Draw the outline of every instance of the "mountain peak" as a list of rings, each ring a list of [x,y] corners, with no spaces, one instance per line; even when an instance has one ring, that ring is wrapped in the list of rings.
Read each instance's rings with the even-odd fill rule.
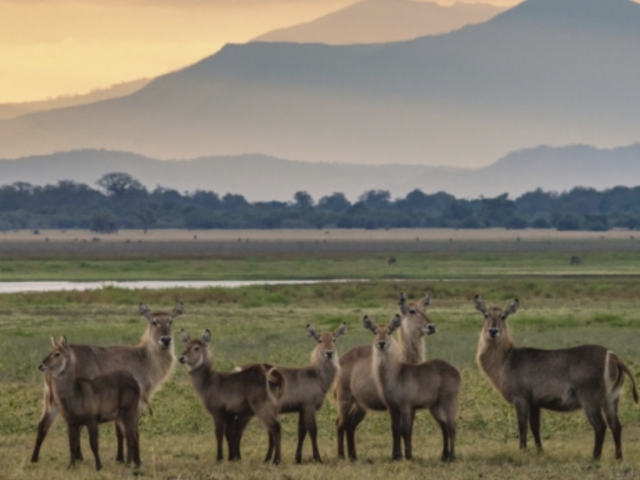
[[[565,29],[582,28],[588,28],[598,30],[611,30],[617,33],[630,32],[637,34],[640,20],[640,5],[630,0],[527,0],[491,20],[496,23],[508,22],[537,23],[543,22],[547,25]]]

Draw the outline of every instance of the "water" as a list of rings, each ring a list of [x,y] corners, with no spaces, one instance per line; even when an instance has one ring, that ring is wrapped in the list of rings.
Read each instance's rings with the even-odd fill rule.
[[[192,281],[188,280],[170,281],[112,281],[90,282],[46,281],[0,282],[0,293],[50,292],[55,291],[77,291],[96,290],[108,287],[136,290],[141,289],[197,288],[219,287],[224,288],[234,288],[257,285],[299,285],[323,283],[340,283],[348,281],[362,281],[360,280],[267,280],[245,281]]]

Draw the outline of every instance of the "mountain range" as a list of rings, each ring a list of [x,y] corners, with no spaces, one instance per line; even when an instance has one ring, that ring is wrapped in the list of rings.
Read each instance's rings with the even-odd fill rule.
[[[0,178],[4,184],[22,181],[37,185],[53,184],[61,180],[72,180],[93,186],[104,173],[124,172],[133,176],[150,189],[160,186],[180,191],[211,190],[219,194],[231,193],[244,195],[249,201],[290,201],[296,191],[307,191],[316,199],[337,192],[344,193],[353,201],[365,191],[379,189],[390,191],[394,197],[403,196],[417,188],[427,193],[443,191],[465,198],[492,197],[505,193],[515,197],[538,188],[548,191],[565,191],[577,186],[605,189],[619,185],[626,186],[640,186],[640,143],[628,147],[604,150],[582,145],[559,148],[541,147],[514,152],[487,167],[479,169],[460,169],[406,165],[390,165],[374,166],[346,164],[312,163],[279,159],[260,155],[247,155],[228,157],[206,157],[190,160],[161,161],[130,153],[100,150],[86,150],[0,161]]]
[[[321,43],[337,45],[390,42],[408,40],[427,35],[437,35],[461,28],[466,25],[484,22],[505,10],[505,8],[487,4],[456,4],[444,7],[434,3],[407,0],[364,0],[309,22],[269,32],[257,37],[253,41],[272,42]]]
[[[183,70],[164,75],[131,95],[98,103],[26,115],[0,122],[0,156],[12,158],[64,150],[99,148],[136,152],[159,159],[242,154],[256,151],[273,157],[353,164],[409,164],[481,167],[510,152],[527,146],[588,144],[606,148],[638,142],[640,63],[635,60],[640,49],[640,5],[627,0],[527,0],[481,24],[468,26],[447,34],[385,44],[340,46],[255,42],[243,45],[228,45],[219,52]]]
[[[120,83],[107,88],[94,90],[86,94],[70,95],[39,101],[15,103],[8,103],[0,104],[0,120],[14,118],[25,114],[68,107],[93,103],[104,100],[126,96],[140,89],[149,83],[150,79],[142,79],[133,81]]]

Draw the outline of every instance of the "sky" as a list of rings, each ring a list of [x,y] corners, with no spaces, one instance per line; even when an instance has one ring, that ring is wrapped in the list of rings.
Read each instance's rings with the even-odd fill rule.
[[[0,0],[0,103],[26,102],[82,93],[127,81],[153,77],[184,67],[216,52],[226,43],[242,43],[268,31],[308,21],[349,5],[355,0]],[[520,0],[465,0],[465,3],[489,3],[505,6],[518,4]],[[439,0],[440,5],[452,5],[455,0]]]

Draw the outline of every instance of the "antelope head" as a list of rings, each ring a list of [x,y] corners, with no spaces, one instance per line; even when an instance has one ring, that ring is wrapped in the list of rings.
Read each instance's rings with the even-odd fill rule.
[[[152,313],[148,307],[144,303],[140,303],[139,308],[139,313],[148,320],[148,328],[146,334],[147,339],[153,344],[166,348],[171,347],[172,339],[171,329],[173,320],[178,316],[182,314],[184,310],[184,304],[180,301],[171,313],[161,312]]]
[[[326,359],[338,367],[338,357],[336,347],[336,342],[342,335],[346,334],[347,328],[346,322],[343,322],[333,333],[329,332],[318,334],[312,325],[307,325],[306,328],[307,335],[318,344],[312,354],[312,362],[320,361]]]
[[[401,314],[401,321],[402,333],[407,338],[420,338],[426,335],[430,335],[435,333],[436,329],[435,325],[430,321],[425,312],[426,307],[430,304],[432,296],[431,292],[427,292],[424,297],[417,302],[408,302],[405,293],[401,292],[398,301]]]
[[[373,344],[374,348],[381,352],[386,352],[393,348],[395,341],[392,336],[394,331],[401,326],[402,319],[398,313],[395,316],[387,326],[376,325],[375,322],[365,315],[363,319],[363,323],[364,327],[374,333],[375,337]]]
[[[51,372],[56,376],[64,373],[70,360],[71,352],[67,340],[65,336],[61,336],[60,341],[56,341],[54,337],[51,335],[52,350],[39,366],[39,370],[46,372]]]
[[[483,314],[484,318],[483,335],[487,341],[497,341],[500,337],[504,337],[508,338],[508,329],[506,321],[508,316],[516,312],[519,306],[519,302],[517,298],[510,302],[504,310],[497,307],[487,308],[483,299],[478,295],[474,298],[475,304],[475,308]]]
[[[179,362],[186,365],[189,371],[196,369],[205,363],[208,363],[208,352],[207,347],[211,339],[211,332],[206,328],[200,340],[197,339],[191,340],[185,330],[181,330],[180,337],[183,342],[187,344],[187,346],[185,350],[179,358]]]

